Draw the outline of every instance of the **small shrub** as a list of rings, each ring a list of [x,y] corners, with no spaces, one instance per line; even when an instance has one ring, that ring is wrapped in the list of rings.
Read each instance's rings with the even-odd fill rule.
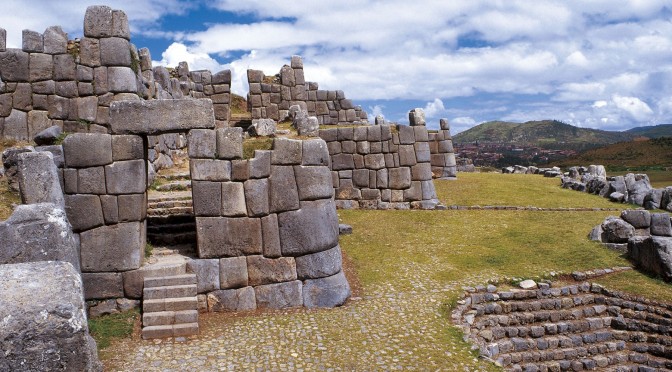
[[[152,244],[148,242],[147,242],[145,246],[144,252],[145,258],[149,258],[152,254],[154,248]]]

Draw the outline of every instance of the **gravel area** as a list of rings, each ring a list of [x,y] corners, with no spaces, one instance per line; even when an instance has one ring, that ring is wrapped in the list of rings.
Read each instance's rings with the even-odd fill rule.
[[[461,342],[461,336],[453,337],[458,331],[451,325],[449,316],[440,310],[448,296],[459,286],[454,286],[398,293],[391,285],[368,289],[368,295],[353,298],[345,306],[334,309],[314,310],[298,309],[275,312],[259,312],[248,314],[203,314],[201,318],[201,334],[194,338],[144,341],[136,338],[119,341],[104,351],[106,370],[122,371],[247,370],[270,371],[431,370],[467,371],[494,370],[494,366],[476,358],[469,351],[469,346]]]

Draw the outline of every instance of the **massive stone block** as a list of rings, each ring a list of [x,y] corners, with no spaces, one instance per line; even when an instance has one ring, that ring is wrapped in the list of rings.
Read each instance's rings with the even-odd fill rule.
[[[255,286],[275,283],[292,281],[297,279],[296,265],[293,257],[282,257],[273,259],[264,257],[259,255],[247,256],[247,267],[250,285]]]
[[[77,243],[65,213],[58,205],[46,203],[41,204],[19,205],[6,221],[0,223],[0,265],[5,264],[41,261],[63,261],[71,263],[79,272],[79,256]]]
[[[340,246],[337,246],[331,249],[317,253],[300,256],[295,258],[297,274],[299,279],[313,279],[326,277],[334,275],[341,271],[342,265],[342,256]]]
[[[241,217],[247,215],[246,198],[243,183],[237,182],[223,182],[221,185],[222,193],[221,216],[230,217]]]
[[[219,260],[219,272],[220,288],[223,289],[240,288],[248,285],[248,279],[247,262],[246,257],[242,256],[238,257],[223,258]]]
[[[112,136],[105,134],[79,133],[75,133],[67,136],[63,142],[63,148],[66,166],[78,168],[105,165],[112,163]]]
[[[124,293],[123,282],[121,273],[82,273],[82,279],[84,286],[84,296],[86,300],[116,298],[124,297]]]
[[[112,36],[113,12],[111,8],[107,6],[89,6],[86,11],[84,21],[84,35],[87,37],[103,38]]]
[[[245,203],[247,207],[247,214],[252,217],[257,217],[264,216],[269,214],[269,184],[268,179],[251,179],[244,182]]]
[[[349,285],[345,276],[342,271],[337,274],[329,277],[318,279],[313,279],[304,281],[303,290],[303,298],[304,306],[309,308],[326,307],[334,307],[342,305],[349,298],[351,293]]]
[[[65,208],[65,204],[56,166],[53,159],[53,155],[48,152],[27,152],[18,155],[19,182],[21,193],[22,202],[25,204],[46,203],[53,203],[63,209]]]
[[[227,312],[250,311],[255,310],[257,306],[256,305],[255,291],[251,286],[238,289],[220,290],[209,293],[207,297],[208,306],[208,310],[212,312]]]
[[[139,222],[132,222],[128,223],[122,223],[115,225],[103,226],[83,232],[80,235],[82,272],[101,272],[124,271],[137,269],[141,266],[142,262],[145,243],[144,239],[144,235],[141,231],[143,224]]]
[[[0,331],[2,354],[0,361],[0,371],[37,370],[102,371],[102,365],[98,359],[95,342],[89,335],[83,291],[82,282],[78,273],[71,264],[63,262],[36,262],[27,264],[0,265],[0,297],[2,301],[0,308],[0,317],[3,321]]]
[[[261,222],[259,218],[248,218],[244,217],[238,218],[216,217],[196,217],[199,258],[208,258],[233,257],[244,255],[261,254],[262,250],[262,241]]]
[[[295,166],[294,171],[297,181],[299,199],[303,201],[308,200],[327,199],[332,198],[334,194],[334,190],[332,186],[332,179],[331,172],[327,166]]]
[[[672,236],[672,225],[670,219],[670,215],[666,213],[652,213],[651,216],[651,224],[650,229],[651,235],[664,236]]]
[[[265,308],[272,309],[281,309],[293,307],[298,307],[303,305],[302,286],[302,281],[295,281],[257,286],[254,288],[256,299],[257,307],[261,309]]]
[[[78,194],[74,194],[72,195],[65,195],[65,211],[74,231],[79,231],[86,230],[103,225],[104,219],[100,198],[96,195]]]
[[[295,175],[292,166],[272,166],[269,181],[270,211],[271,213],[288,211],[300,208],[298,190]]]
[[[217,158],[222,159],[238,159],[242,158],[243,150],[243,145],[242,128],[236,127],[231,128],[225,128],[217,129],[216,134],[216,149]]]
[[[105,179],[108,194],[119,194],[144,193],[146,188],[146,173],[144,160],[138,159],[139,160],[118,161],[106,166],[105,169]]]
[[[324,251],[337,245],[338,241],[338,217],[336,213],[336,208],[333,200],[321,200],[317,201],[312,201],[302,202],[299,210],[282,213],[278,214],[278,223],[280,235],[281,247],[283,256],[297,256]]]
[[[205,99],[184,99],[182,100],[153,100],[131,101],[115,101],[110,104],[110,129],[113,134],[154,134],[164,132],[186,132],[194,128],[213,129],[215,125],[212,101]]]
[[[220,260],[216,259],[195,259],[187,261],[187,272],[196,274],[197,280],[197,293],[205,293],[220,289]]]
[[[3,52],[0,52],[0,78],[6,82],[10,82],[29,81],[29,54],[19,49],[9,49]]]
[[[672,281],[672,237],[666,237],[652,236],[644,237],[639,236],[631,238],[628,242],[628,256],[640,267],[646,271],[660,276],[666,281]]]

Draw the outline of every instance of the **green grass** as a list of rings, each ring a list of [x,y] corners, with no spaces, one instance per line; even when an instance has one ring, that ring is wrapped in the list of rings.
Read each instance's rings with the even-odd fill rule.
[[[107,348],[115,338],[124,338],[129,337],[133,332],[134,326],[140,317],[139,310],[135,309],[124,312],[107,315],[97,318],[89,319],[88,323],[90,332],[92,336],[96,341],[98,349],[101,350]]]
[[[250,159],[254,158],[254,154],[255,150],[271,150],[273,143],[273,138],[267,137],[250,137],[252,138],[245,139],[243,143],[243,159]]]
[[[547,178],[540,175],[489,173],[459,173],[456,181],[436,180],[434,182],[439,200],[446,205],[487,206],[530,206],[546,208],[579,208],[583,207],[596,208],[631,208],[631,206],[613,203],[604,198],[598,196],[566,189],[560,188],[560,178]]]
[[[606,287],[616,289],[638,295],[641,295],[649,298],[672,303],[672,284],[666,283],[661,280],[637,271],[626,271],[599,278],[594,281]]]

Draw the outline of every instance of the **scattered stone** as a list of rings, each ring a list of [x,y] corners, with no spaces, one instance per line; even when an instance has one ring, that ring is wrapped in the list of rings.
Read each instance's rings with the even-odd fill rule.
[[[534,280],[528,279],[529,280],[524,280],[519,283],[519,287],[523,289],[532,289],[537,288],[537,284]]]

